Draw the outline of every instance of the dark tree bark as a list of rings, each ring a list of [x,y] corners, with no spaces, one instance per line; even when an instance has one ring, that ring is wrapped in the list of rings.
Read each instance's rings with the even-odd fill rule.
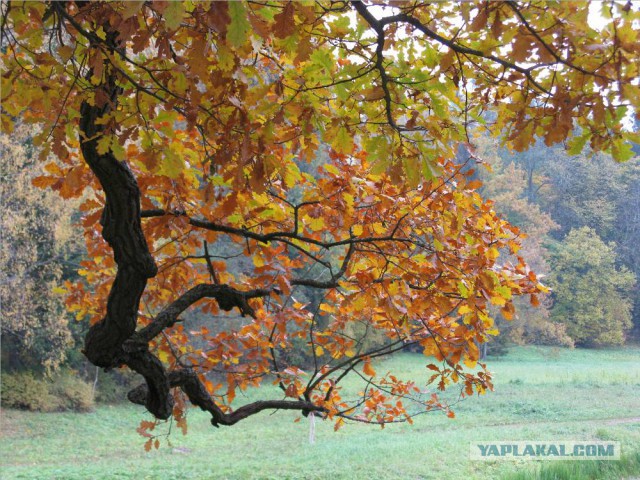
[[[111,368],[125,364],[145,377],[150,393],[146,399],[146,408],[157,417],[165,419],[171,415],[173,405],[166,373],[160,361],[145,348],[127,352],[123,347],[124,342],[132,336],[136,329],[139,303],[148,279],[156,275],[157,269],[142,231],[140,216],[140,192],[135,178],[124,162],[119,162],[110,151],[104,154],[98,152],[97,141],[104,127],[96,121],[115,107],[119,90],[116,85],[116,74],[112,71],[107,74],[107,80],[97,88],[104,94],[95,97],[108,99],[104,105],[90,105],[86,102],[82,103],[80,124],[81,148],[84,159],[98,179],[107,198],[101,219],[102,235],[113,250],[118,270],[108,298],[106,315],[100,322],[91,327],[85,338],[84,354],[96,366]],[[117,49],[115,32],[111,32],[107,39],[114,53]]]
[[[266,409],[293,409],[305,412],[325,410],[308,401],[282,400],[257,401],[225,414],[211,397],[195,372],[186,368],[167,372],[159,359],[148,350],[148,343],[165,329],[175,324],[180,313],[202,298],[215,298],[221,309],[228,311],[237,307],[243,315],[254,315],[248,299],[269,295],[270,291],[265,290],[239,291],[226,285],[199,285],[189,290],[164,309],[150,325],[136,332],[139,304],[148,280],[157,274],[157,268],[148,247],[141,225],[140,191],[134,175],[124,162],[118,161],[111,151],[102,154],[97,150],[98,140],[105,128],[97,121],[116,107],[120,90],[116,83],[117,73],[111,65],[105,65],[105,81],[96,88],[95,105],[84,102],[81,107],[80,132],[81,151],[86,162],[99,181],[107,199],[101,219],[102,235],[112,249],[118,270],[108,298],[106,314],[102,320],[91,327],[85,338],[84,354],[94,365],[108,369],[125,365],[143,376],[146,383],[129,392],[130,401],[143,405],[157,418],[166,419],[171,416],[173,409],[172,387],[181,387],[192,403],[211,414],[213,426],[232,425],[245,418]],[[106,23],[102,26],[107,35],[106,44],[113,54],[119,51],[117,33]],[[55,5],[62,17],[69,19],[63,4]],[[95,38],[92,32],[80,31],[90,41]],[[97,98],[105,99],[101,105]]]

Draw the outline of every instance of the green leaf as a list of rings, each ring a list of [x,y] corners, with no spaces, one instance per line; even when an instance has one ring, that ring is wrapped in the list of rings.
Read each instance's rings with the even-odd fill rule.
[[[233,1],[229,3],[229,13],[231,20],[227,34],[227,38],[231,45],[238,48],[246,42],[250,26],[244,4],[241,2]]]
[[[442,170],[438,164],[428,159],[424,159],[422,163],[422,174],[425,180],[430,180],[439,176],[442,174]]]
[[[586,134],[581,135],[573,137],[569,140],[568,145],[567,153],[571,155],[575,155],[579,154],[582,150],[584,146],[590,135]]]
[[[173,178],[177,178],[180,174],[184,168],[184,163],[183,159],[170,149],[166,150],[161,166],[160,172],[168,177]]]
[[[138,13],[144,4],[144,1],[131,1],[129,2],[124,2],[122,14],[122,18],[125,19],[132,17]]]
[[[409,185],[415,188],[419,183],[421,178],[420,173],[420,160],[415,156],[408,156],[403,159],[403,163],[404,173],[409,181]]]
[[[110,147],[112,152],[116,159],[120,161],[124,160],[126,155],[125,150],[116,137],[114,137]]]
[[[496,292],[502,297],[506,299],[511,299],[512,297],[512,292],[510,288],[506,286],[499,286],[495,288]]]
[[[429,69],[433,69],[439,63],[438,52],[430,45],[426,43],[423,54],[424,61],[426,65]]]
[[[462,298],[469,298],[469,290],[465,284],[461,281],[457,284],[458,290]]]
[[[381,164],[382,171],[386,170],[390,156],[389,148],[389,144],[386,137],[381,135],[372,135],[364,140],[364,146],[368,158],[372,164]]]
[[[634,155],[631,144],[622,140],[612,142],[611,153],[615,161],[619,162],[623,162],[631,159]]]
[[[353,142],[351,136],[348,131],[344,126],[338,128],[335,139],[335,141],[332,146],[336,152],[343,154],[347,154],[351,153],[353,146]]]
[[[309,224],[309,228],[313,231],[316,232],[324,229],[325,227],[325,223],[323,218],[321,217],[317,217],[319,218],[314,218],[310,220]]]
[[[109,150],[112,142],[112,137],[108,135],[103,135],[105,136],[100,137],[97,142],[97,150],[98,154],[102,155],[106,154]]]
[[[164,12],[164,16],[165,22],[168,28],[172,30],[176,30],[180,25],[184,17],[185,13],[184,4],[180,1],[170,1]]]
[[[332,57],[329,51],[325,49],[316,49],[310,58],[314,64],[323,68],[328,72],[332,72],[334,68],[334,62]]]
[[[335,175],[340,175],[340,171],[339,170],[335,165],[331,164],[327,164],[323,166],[326,171]]]

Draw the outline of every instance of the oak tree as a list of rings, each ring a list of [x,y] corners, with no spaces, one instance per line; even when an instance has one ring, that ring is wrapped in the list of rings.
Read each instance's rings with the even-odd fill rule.
[[[551,278],[551,284],[554,290],[554,307],[550,314],[554,320],[566,325],[568,333],[578,345],[602,347],[609,345],[620,345],[624,343],[625,337],[632,325],[631,316],[633,304],[629,296],[637,278],[625,267],[617,267],[615,244],[603,242],[594,230],[588,227],[583,227],[569,232],[554,252],[554,268]]]
[[[510,162],[502,158],[511,156],[503,150],[498,149],[497,142],[485,137],[480,137],[475,141],[477,152],[491,169],[481,169],[478,173],[483,182],[481,191],[484,197],[492,199],[496,211],[527,234],[522,241],[520,253],[541,279],[547,276],[550,270],[547,244],[551,241],[549,234],[560,227],[549,214],[533,201],[532,189],[538,196],[548,197],[553,194],[546,187],[551,181],[538,173],[534,178],[529,169],[523,168],[532,164],[536,160],[529,158],[531,151],[517,155],[526,157],[521,161],[515,160]],[[495,340],[494,351],[504,351],[505,343],[573,346],[573,340],[566,334],[566,324],[549,321],[551,298],[547,295],[538,297],[538,301],[533,304],[523,297],[516,298],[514,302],[519,315],[515,321],[504,322],[498,315],[497,322],[501,335]],[[492,346],[487,345],[490,352]]]
[[[547,145],[565,142],[573,152],[587,144],[623,160],[632,155],[623,120],[639,106],[637,8],[630,3],[595,3],[598,22],[590,22],[590,8],[582,2],[389,2],[249,2],[4,2],[2,9],[2,127],[11,132],[15,119],[42,125],[38,139],[43,163],[52,155],[64,163],[36,181],[68,197],[87,196],[80,208],[89,256],[82,268],[83,282],[69,286],[68,308],[92,323],[83,352],[96,365],[107,369],[127,365],[146,380],[128,396],[161,419],[184,414],[185,399],[210,413],[213,425],[231,425],[259,411],[274,408],[313,412],[341,423],[346,419],[383,423],[411,417],[410,400],[420,403],[422,411],[449,408],[436,397],[419,395],[425,386],[375,369],[374,360],[415,342],[425,353],[435,386],[460,385],[464,396],[491,389],[491,376],[478,361],[478,345],[497,333],[488,306],[497,305],[506,319],[514,316],[513,297],[529,294],[533,303],[545,288],[518,254],[520,232],[499,217],[477,192],[478,185],[454,159],[460,143],[472,148],[471,129],[484,128],[518,151],[542,137]],[[222,312],[238,312],[246,319],[241,326],[220,332],[184,328],[180,314],[196,303],[214,322]],[[280,385],[283,396],[231,407],[237,391],[266,381]],[[314,365],[306,370],[284,360],[294,344],[310,351]],[[363,380],[359,397],[342,396],[340,383],[349,374]],[[322,301],[312,310],[295,296],[301,287],[318,290]],[[375,330],[387,339],[375,348],[365,349],[362,337]],[[229,269],[235,255],[251,259],[249,268]],[[503,250],[511,250],[516,261],[498,261]],[[318,158],[325,158],[318,170],[306,168]]]

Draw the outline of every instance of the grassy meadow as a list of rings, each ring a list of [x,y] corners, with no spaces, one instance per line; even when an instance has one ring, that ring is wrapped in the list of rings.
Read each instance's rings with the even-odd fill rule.
[[[135,430],[140,420],[150,418],[141,408],[131,405],[101,406],[89,414],[57,413],[44,414],[9,410],[2,410],[0,479],[13,479],[373,479],[489,479],[522,480],[538,478],[559,479],[640,478],[640,348],[592,351],[528,347],[511,350],[506,357],[489,359],[489,367],[495,374],[496,390],[484,396],[471,398],[457,405],[455,420],[437,412],[418,416],[413,425],[397,424],[381,428],[369,425],[350,424],[335,433],[331,422],[316,421],[316,442],[309,444],[309,419],[293,422],[298,415],[291,412],[261,413],[232,427],[212,428],[205,414],[195,410],[189,412],[189,433],[185,436],[174,428],[170,438],[172,446],[162,439],[160,449],[145,453],[142,439]],[[470,461],[469,441],[612,440],[621,442],[623,462]],[[376,365],[378,372],[389,370],[403,374],[402,378],[425,379],[429,377],[423,356],[408,353],[398,355]],[[254,399],[255,392],[249,392],[247,401]]]

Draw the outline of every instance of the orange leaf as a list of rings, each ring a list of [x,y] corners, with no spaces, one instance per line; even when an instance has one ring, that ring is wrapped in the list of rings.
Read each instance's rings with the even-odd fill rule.
[[[532,306],[537,307],[541,304],[540,303],[538,297],[535,295],[531,295],[530,298],[530,302]]]
[[[33,178],[31,183],[36,187],[41,188],[45,188],[50,186],[56,183],[58,180],[57,178],[49,176],[39,176],[34,178]]]
[[[376,373],[372,366],[370,361],[365,361],[364,364],[363,368],[363,372],[364,374],[372,377],[376,375]]]

